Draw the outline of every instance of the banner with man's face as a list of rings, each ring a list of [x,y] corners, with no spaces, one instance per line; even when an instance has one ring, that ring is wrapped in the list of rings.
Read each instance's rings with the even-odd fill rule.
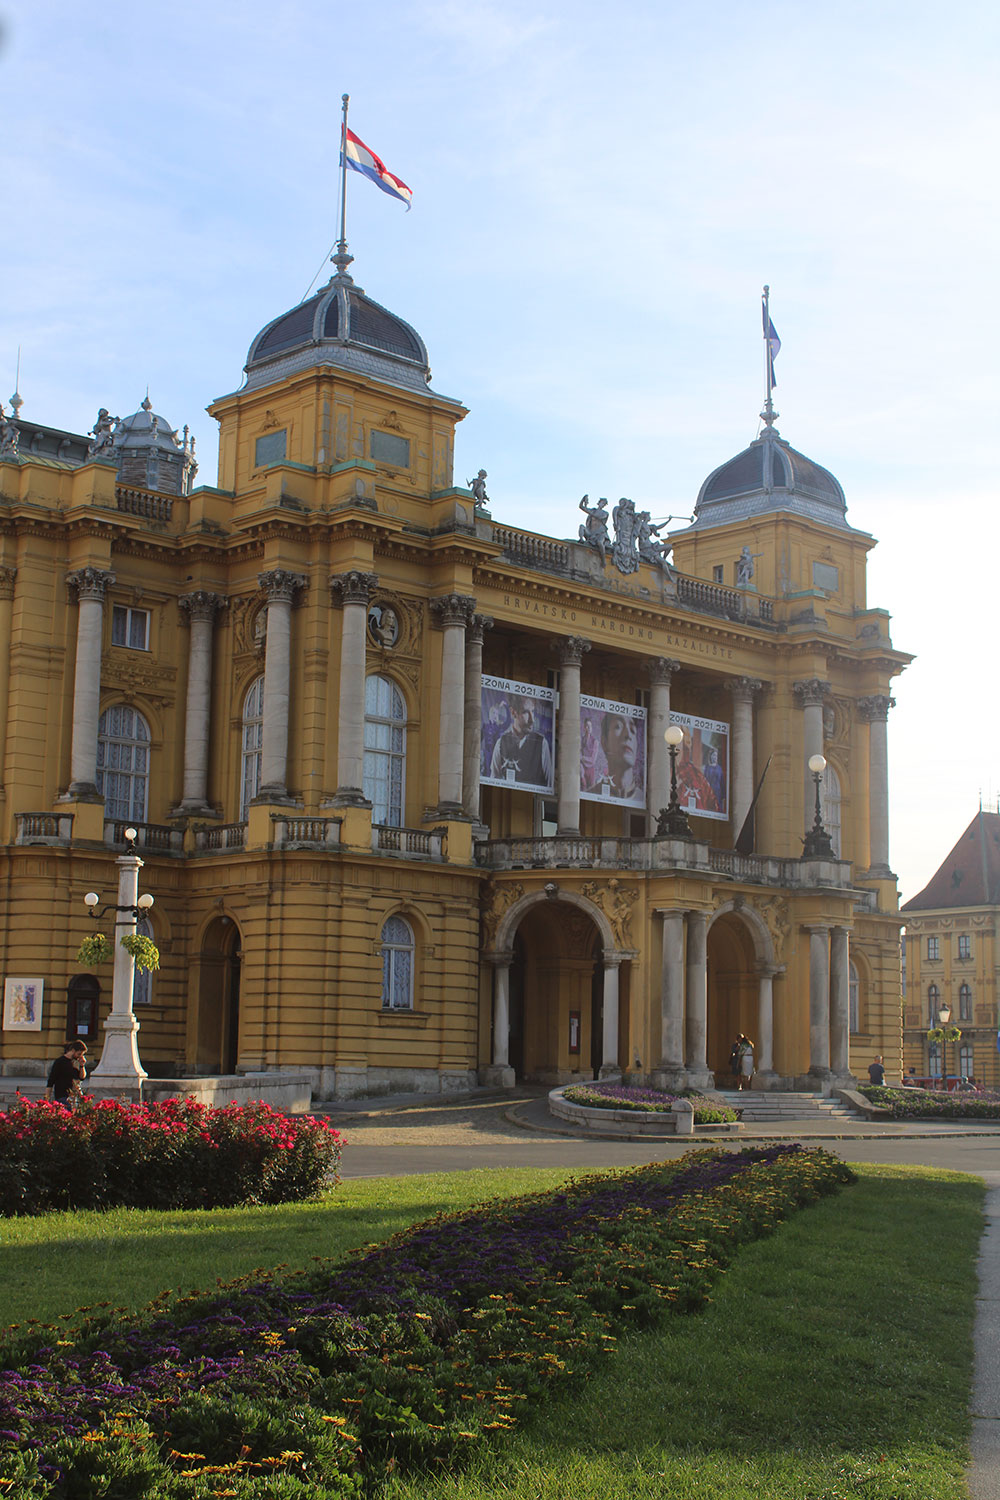
[[[640,809],[646,806],[646,709],[581,694],[580,703],[580,798]]]
[[[682,808],[691,814],[723,820],[729,819],[729,723],[670,711],[670,721],[684,730],[684,742],[678,749],[677,764],[678,799]]]
[[[487,786],[510,787],[540,793],[553,794],[555,782],[555,693],[551,688],[494,677],[483,676],[481,693],[481,738],[480,783]]]

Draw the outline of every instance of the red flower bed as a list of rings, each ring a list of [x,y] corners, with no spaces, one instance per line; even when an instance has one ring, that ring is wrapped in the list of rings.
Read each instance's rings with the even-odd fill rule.
[[[302,1200],[337,1180],[341,1149],[341,1135],[318,1118],[285,1116],[263,1103],[215,1108],[180,1098],[146,1105],[86,1099],[73,1112],[51,1101],[22,1102],[0,1116],[0,1215],[38,1214],[60,1209],[128,1207],[166,1209],[206,1208]]]

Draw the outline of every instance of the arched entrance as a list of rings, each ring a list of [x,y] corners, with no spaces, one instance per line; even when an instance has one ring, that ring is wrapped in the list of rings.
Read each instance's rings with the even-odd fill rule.
[[[235,1073],[239,1057],[239,1027],[241,936],[238,926],[230,917],[224,915],[214,919],[204,933],[196,976],[197,989],[196,1024],[191,1063],[196,1073]]]
[[[711,920],[707,937],[707,1061],[719,1087],[734,1085],[730,1061],[732,1045],[742,1032],[755,1043],[755,1066],[769,1065],[771,1046],[771,1016],[760,1016],[761,975],[774,972],[773,945],[765,924],[751,908],[735,902],[720,909]],[[762,1026],[767,1028],[766,1046],[762,1047]]]
[[[571,892],[562,892],[554,885],[525,897],[509,909],[500,925],[492,961],[495,967],[492,1066],[509,1080],[511,1072],[522,1080],[552,1085],[595,1076],[609,1052],[616,1065],[628,1032],[628,991],[618,978],[623,965],[605,916],[596,906]],[[605,1029],[605,1010],[610,1019]]]
[[[92,1052],[98,1038],[99,1012],[101,986],[94,975],[76,975],[69,982],[67,989],[67,1016],[66,1039],[78,1037],[88,1043],[88,1050]]]

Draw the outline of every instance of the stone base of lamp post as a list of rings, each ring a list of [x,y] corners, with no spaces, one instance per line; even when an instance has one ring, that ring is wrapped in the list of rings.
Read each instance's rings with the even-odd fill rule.
[[[100,1062],[85,1082],[88,1091],[107,1093],[139,1092],[147,1074],[140,1063],[136,1037],[140,1026],[134,1015],[118,1016],[111,1014],[105,1022],[105,1034]]]

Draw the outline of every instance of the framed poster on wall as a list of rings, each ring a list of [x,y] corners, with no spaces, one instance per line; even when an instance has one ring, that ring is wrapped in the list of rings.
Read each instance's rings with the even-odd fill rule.
[[[4,985],[3,1029],[10,1031],[41,1031],[42,1015],[42,998],[44,982],[43,978],[6,978]]]

